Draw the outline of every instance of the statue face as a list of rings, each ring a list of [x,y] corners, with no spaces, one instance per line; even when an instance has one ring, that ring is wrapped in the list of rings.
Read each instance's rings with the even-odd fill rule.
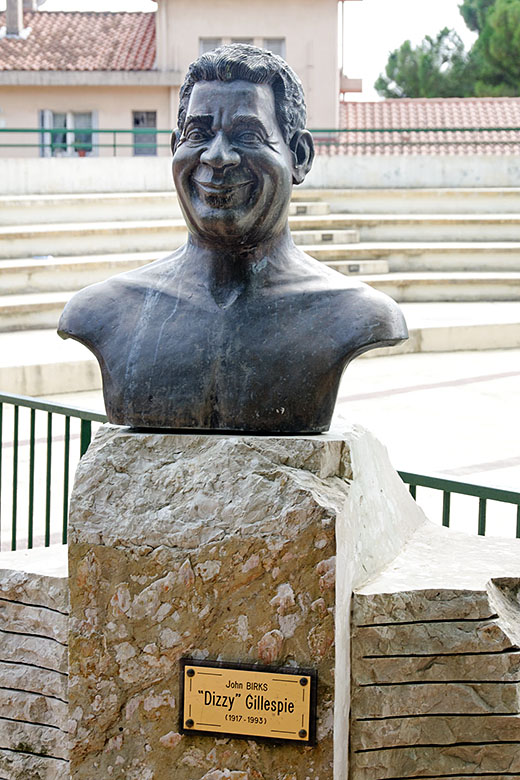
[[[183,133],[177,143],[173,158],[173,175],[178,197],[190,231],[203,240],[215,243],[254,246],[279,234],[285,227],[292,186],[293,160],[291,152],[284,140],[276,118],[274,95],[271,86],[238,80],[230,82],[196,82],[190,97]]]

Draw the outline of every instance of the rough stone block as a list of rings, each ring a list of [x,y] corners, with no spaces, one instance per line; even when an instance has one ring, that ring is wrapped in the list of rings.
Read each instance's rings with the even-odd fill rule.
[[[22,722],[36,723],[61,728],[67,723],[68,715],[67,703],[61,700],[42,695],[13,690],[0,690],[0,711],[3,717]]]
[[[21,634],[49,637],[64,646],[68,640],[68,615],[44,607],[22,604],[12,601],[0,600],[0,629],[8,630]]]
[[[0,646],[0,660],[6,662],[31,664],[35,666],[67,673],[68,667],[68,650],[66,645],[62,645],[51,639],[27,635],[3,634]]]
[[[58,728],[31,723],[8,721],[2,723],[2,745],[4,749],[55,758],[68,760],[68,734]]]
[[[0,660],[0,688],[11,688],[28,692],[39,693],[66,701],[68,697],[68,675],[65,673],[18,663],[5,663]]]
[[[349,678],[349,605],[353,584],[363,582],[396,556],[406,539],[426,520],[387,461],[386,451],[366,432],[356,428],[343,436],[293,437],[249,437],[137,433],[107,426],[102,429],[78,468],[72,500],[69,555],[71,596],[70,685],[72,742],[71,769],[74,780],[111,777],[120,780],[170,780],[174,771],[176,780],[307,780],[329,780],[346,775],[348,736]],[[318,745],[268,744],[252,740],[179,735],[179,659],[184,656],[245,662],[307,666],[318,670]]]
[[[423,525],[391,565],[355,594],[353,610],[351,780],[379,780],[394,778],[487,776],[495,778],[518,775],[520,756],[520,548],[520,541],[464,537]],[[466,553],[458,559],[453,551]],[[426,557],[426,542],[429,538],[429,553]],[[418,567],[423,554],[422,572]]]
[[[0,748],[0,776],[9,780],[70,780],[69,765],[68,760],[43,756],[34,756],[21,750],[12,751]]]

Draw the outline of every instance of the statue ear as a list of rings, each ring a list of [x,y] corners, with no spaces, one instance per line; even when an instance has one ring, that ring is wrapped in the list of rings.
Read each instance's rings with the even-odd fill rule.
[[[301,184],[310,170],[314,159],[314,144],[312,136],[308,130],[295,132],[289,144],[293,159],[293,184]]]
[[[175,153],[178,143],[180,139],[180,133],[179,129],[175,129],[172,133],[171,138],[171,146],[172,154],[176,154]]]

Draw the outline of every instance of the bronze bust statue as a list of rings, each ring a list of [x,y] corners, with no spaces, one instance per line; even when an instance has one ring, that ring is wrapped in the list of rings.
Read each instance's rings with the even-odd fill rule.
[[[187,243],[170,256],[82,290],[69,301],[59,321],[59,335],[76,339],[92,350],[100,363],[107,414],[112,423],[142,428],[271,433],[320,433],[329,428],[340,379],[346,364],[368,349],[395,344],[408,337],[405,321],[397,304],[389,297],[332,270],[302,252],[293,243],[287,222],[292,185],[301,183],[312,166],[314,151],[312,137],[305,129],[306,113],[302,84],[283,59],[251,46],[236,43],[205,54],[190,66],[180,94],[178,128],[172,135],[174,185],[190,232]]]

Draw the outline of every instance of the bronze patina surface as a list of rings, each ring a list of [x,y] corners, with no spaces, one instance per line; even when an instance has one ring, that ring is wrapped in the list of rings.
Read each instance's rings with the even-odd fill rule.
[[[251,46],[235,44],[208,53],[191,65],[181,91],[178,126],[172,137],[174,183],[189,230],[188,242],[170,256],[82,290],[67,304],[59,323],[59,335],[79,340],[95,354],[101,367],[106,408],[111,423],[148,428],[275,433],[319,433],[329,428],[342,371],[353,358],[370,349],[395,344],[408,337],[405,321],[397,304],[389,297],[332,270],[305,254],[294,244],[289,231],[288,216],[292,185],[302,183],[312,164],[314,153],[312,137],[305,129],[306,115],[303,91],[299,79],[281,58]]]

